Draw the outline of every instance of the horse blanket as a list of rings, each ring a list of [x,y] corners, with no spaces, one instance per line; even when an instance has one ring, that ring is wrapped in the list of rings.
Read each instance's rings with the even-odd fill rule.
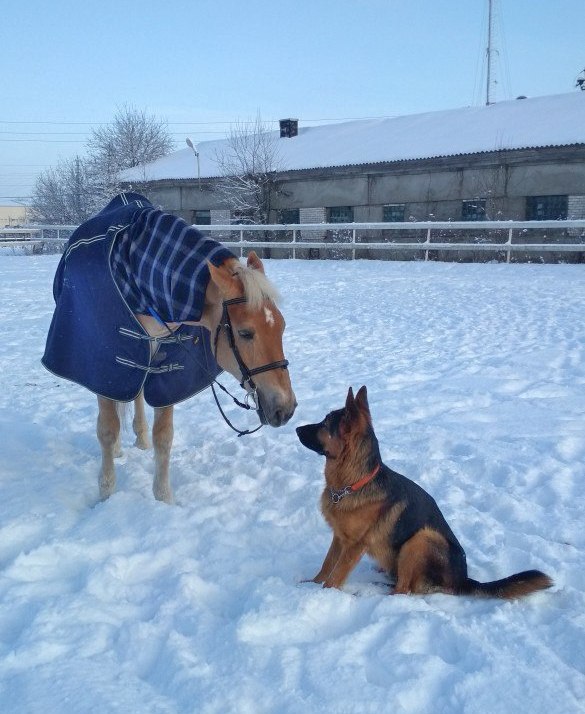
[[[99,395],[118,401],[131,401],[143,390],[146,402],[155,407],[169,406],[188,398],[209,386],[221,370],[212,353],[209,331],[202,327],[182,325],[172,336],[151,338],[134,314],[151,314],[166,322],[198,321],[202,314],[205,292],[210,278],[206,260],[217,266],[234,254],[219,243],[205,236],[181,219],[156,209],[144,197],[134,193],[126,193],[115,197],[101,212],[78,227],[69,240],[57,269],[53,285],[53,294],[56,304],[41,363],[54,374],[79,384]]]

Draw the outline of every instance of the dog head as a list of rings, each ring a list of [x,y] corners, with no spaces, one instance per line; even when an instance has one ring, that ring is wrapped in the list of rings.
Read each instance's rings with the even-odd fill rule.
[[[365,437],[370,433],[373,437],[371,417],[367,397],[367,387],[362,386],[354,398],[353,389],[349,388],[346,400],[345,407],[331,412],[319,423],[300,426],[296,430],[299,439],[304,446],[327,458],[336,459],[343,453],[344,449],[362,446]]]

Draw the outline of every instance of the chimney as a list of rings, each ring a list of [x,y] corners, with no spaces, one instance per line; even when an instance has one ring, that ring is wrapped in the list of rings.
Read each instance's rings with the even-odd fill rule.
[[[279,123],[280,123],[280,138],[290,138],[294,137],[298,135],[298,119],[292,119],[281,119]]]

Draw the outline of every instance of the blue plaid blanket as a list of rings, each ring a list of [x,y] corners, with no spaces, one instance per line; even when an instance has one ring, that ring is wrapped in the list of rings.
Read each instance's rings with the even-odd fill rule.
[[[212,354],[209,332],[205,328],[182,325],[173,337],[151,338],[137,320],[135,314],[149,314],[151,307],[165,321],[198,321],[201,316],[209,275],[206,259],[216,266],[234,255],[226,248],[205,236],[181,219],[156,209],[140,194],[121,194],[113,199],[102,211],[77,229],[69,240],[54,277],[53,292],[56,305],[49,331],[42,363],[53,373],[82,385],[99,395],[120,401],[133,400],[143,388],[146,402],[155,407],[171,405],[190,397],[208,386],[221,370]]]
[[[124,298],[134,313],[149,314],[149,308],[154,309],[161,318],[168,322],[198,321],[201,317],[209,276],[206,260],[218,265],[234,255],[221,244],[204,235],[181,219],[159,210],[150,209],[139,212],[114,245],[112,253],[112,272]]]

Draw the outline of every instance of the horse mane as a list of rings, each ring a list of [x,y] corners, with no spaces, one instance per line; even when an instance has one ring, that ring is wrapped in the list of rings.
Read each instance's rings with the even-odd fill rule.
[[[276,303],[280,300],[278,290],[262,271],[254,269],[240,263],[234,270],[234,275],[241,280],[244,292],[244,296],[252,310],[259,309],[266,300]]]

